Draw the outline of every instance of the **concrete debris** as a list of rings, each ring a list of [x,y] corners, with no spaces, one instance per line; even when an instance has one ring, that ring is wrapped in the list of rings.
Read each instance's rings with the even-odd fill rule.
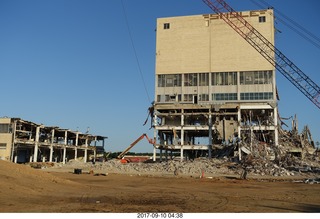
[[[292,181],[295,183],[299,183],[314,184],[320,184],[320,178],[309,178],[311,179],[298,180]]]
[[[279,145],[276,146],[271,143],[262,142],[257,138],[253,132],[246,138],[234,144],[217,147],[213,152],[214,158],[210,159],[201,157],[193,159],[186,156],[184,161],[174,159],[163,162],[154,162],[150,161],[137,163],[133,162],[121,163],[119,159],[111,159],[106,162],[86,163],[79,161],[72,160],[66,164],[56,164],[50,168],[59,168],[64,167],[72,169],[79,168],[86,172],[91,171],[95,174],[101,175],[107,173],[139,174],[150,175],[159,175],[184,176],[188,175],[202,178],[207,177],[216,176],[237,175],[241,179],[246,179],[252,176],[261,176],[286,177],[290,176],[301,177],[310,176],[314,177],[320,175],[320,160],[319,153],[314,146],[311,134],[307,126],[303,130],[301,134],[298,133],[296,124],[291,131],[279,130]],[[318,180],[309,180],[308,183],[318,183]]]

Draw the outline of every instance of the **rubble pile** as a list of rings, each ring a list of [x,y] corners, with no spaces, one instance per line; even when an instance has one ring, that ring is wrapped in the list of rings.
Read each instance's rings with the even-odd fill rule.
[[[198,158],[191,160],[171,160],[164,162],[139,162],[141,163],[133,162],[124,163],[117,159],[112,159],[105,162],[87,163],[80,161],[71,160],[66,164],[56,164],[53,168],[80,168],[87,172],[104,173],[142,174],[149,175],[171,175],[208,176],[212,175],[216,176],[221,175],[240,175],[240,178],[246,178],[247,174],[255,176],[272,176],[276,177],[283,176],[319,176],[320,172],[320,158],[307,125],[303,130],[301,134],[298,133],[296,125],[292,130],[288,131],[279,129],[279,145],[275,146],[272,142],[267,143],[256,136],[252,131],[248,133],[247,137],[243,139],[235,144],[225,145],[215,150],[214,158],[210,159],[204,158]],[[263,139],[269,137],[262,135]],[[239,150],[241,154],[239,157]]]
[[[291,176],[305,173],[314,174],[320,174],[320,160],[309,130],[306,125],[300,135],[295,127],[290,131],[279,129],[279,144],[276,148],[274,145],[263,142],[259,142],[255,136],[251,136],[250,141],[245,141],[241,142],[240,147],[245,147],[250,152],[241,162],[242,168],[249,173],[258,175],[279,176]]]

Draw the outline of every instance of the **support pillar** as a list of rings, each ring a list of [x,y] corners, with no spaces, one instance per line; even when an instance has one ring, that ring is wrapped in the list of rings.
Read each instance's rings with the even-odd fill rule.
[[[52,134],[51,139],[50,149],[49,162],[52,162],[53,156],[53,151],[54,137],[55,131],[56,130],[52,129],[51,134]]]
[[[238,123],[238,137],[237,141],[238,149],[238,156],[240,162],[242,158],[241,153],[241,144],[240,146],[241,139],[241,108],[239,105],[238,112],[238,119],[237,117]]]
[[[208,153],[208,158],[211,159],[212,157],[212,118],[211,111],[210,111],[208,124],[209,126],[209,138]]]
[[[38,153],[39,139],[40,126],[37,126],[36,129],[35,143],[34,152],[34,157],[33,162],[37,162],[38,157]]]
[[[156,148],[154,146],[153,153],[153,160],[155,163],[156,159]]]
[[[183,155],[184,151],[182,146],[181,145],[180,153],[181,153],[180,157],[180,161],[183,162]]]
[[[67,163],[66,162],[66,146],[64,146],[63,151],[63,164]]]
[[[153,160],[155,163],[156,159],[156,152],[157,136],[158,132],[157,131],[157,127],[158,125],[157,120],[157,116],[158,115],[154,114],[154,131],[153,135],[154,137],[154,141],[153,148],[154,146],[153,151]]]
[[[87,161],[87,156],[88,150],[87,152],[88,148],[87,150],[88,144],[88,139],[86,139],[85,142],[85,146],[86,148],[84,150],[84,163],[88,162]]]
[[[184,122],[184,111],[182,108],[181,121],[181,143],[180,154],[181,152],[180,159],[182,163],[183,160],[183,154],[184,138],[184,128],[183,130]]]
[[[66,162],[66,147],[68,142],[67,141],[67,135],[68,131],[66,129],[65,134],[64,142],[63,155],[63,164],[67,163]]]
[[[274,137],[275,143],[274,141],[275,146],[278,146],[278,119],[277,114],[278,116],[277,107],[275,107],[274,110],[274,116],[273,114],[274,118],[274,129],[275,127],[274,133],[275,131],[274,136]]]
[[[74,159],[77,160],[77,153],[78,149],[77,148],[78,144],[79,132],[77,132],[76,134],[76,138],[75,147],[76,145],[75,150],[75,155]]]

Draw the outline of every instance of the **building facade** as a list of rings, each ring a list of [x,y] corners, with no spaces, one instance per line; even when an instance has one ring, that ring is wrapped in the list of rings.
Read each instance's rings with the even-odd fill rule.
[[[211,156],[211,152],[222,145],[228,145],[238,143],[254,136],[259,140],[274,145],[278,144],[277,94],[275,68],[250,45],[217,14],[204,14],[200,15],[162,18],[157,19],[155,96],[154,111],[154,136],[156,140],[154,154],[157,149],[168,151],[179,151],[182,157]],[[244,11],[239,13],[266,38],[274,44],[274,25],[273,10]],[[249,153],[250,148],[240,146],[234,151],[241,160],[241,153]],[[231,19],[233,15],[227,14]]]
[[[50,127],[17,118],[0,118],[0,159],[9,160],[17,163],[40,162],[60,162],[64,163],[71,159],[80,159],[86,162],[91,158],[95,158],[97,155],[97,146],[104,148],[104,141],[107,137],[93,135],[86,133],[84,134],[80,132],[67,129],[62,129],[58,127]]]

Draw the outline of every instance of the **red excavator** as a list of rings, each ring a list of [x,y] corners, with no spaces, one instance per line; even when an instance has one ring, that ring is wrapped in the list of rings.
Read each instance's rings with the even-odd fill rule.
[[[121,163],[138,162],[142,162],[149,159],[149,157],[144,156],[140,156],[124,157],[127,152],[135,145],[145,137],[148,141],[150,144],[154,144],[154,140],[149,138],[147,135],[147,134],[144,133],[132,143],[131,143],[129,147],[126,148],[123,152],[119,154],[117,158],[120,159]]]

